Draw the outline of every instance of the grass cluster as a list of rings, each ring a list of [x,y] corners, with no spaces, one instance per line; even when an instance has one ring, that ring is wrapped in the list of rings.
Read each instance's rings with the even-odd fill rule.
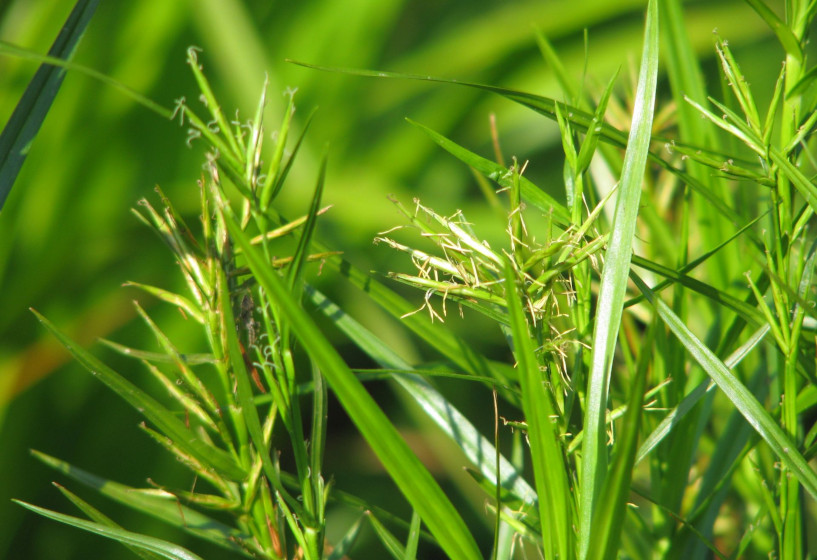
[[[340,70],[345,81],[362,76],[413,84],[437,81],[465,96],[485,92],[519,105],[532,122],[550,121],[559,132],[558,189],[530,178],[541,161],[505,157],[501,130],[491,127],[492,158],[417,121],[410,124],[472,174],[484,198],[478,217],[433,198],[392,196],[400,221],[371,237],[397,254],[396,270],[369,273],[343,254],[342,235],[327,243],[319,223],[330,219],[323,191],[332,187],[325,154],[300,171],[312,116],[296,122],[294,93],[289,90],[273,135],[264,125],[270,85],[265,83],[250,120],[228,111],[204,74],[199,49],[189,48],[187,60],[200,93],[199,104],[179,98],[173,111],[128,91],[147,108],[183,123],[190,146],[204,146],[203,166],[196,190],[198,222],[162,191],[141,201],[135,215],[159,236],[172,254],[183,281],[159,286],[130,282],[157,304],[181,311],[184,335],[174,334],[138,302],[134,311],[153,339],[153,350],[104,340],[112,351],[140,363],[150,382],[122,364],[111,368],[39,312],[36,316],[82,365],[145,418],[140,429],[186,469],[187,488],[148,471],[149,487],[135,488],[38,451],[34,456],[74,484],[83,485],[174,530],[170,538],[127,528],[63,485],[58,486],[82,517],[18,501],[38,514],[119,542],[141,558],[196,559],[217,555],[266,559],[370,557],[417,558],[813,558],[817,485],[816,365],[817,239],[812,232],[817,201],[813,132],[817,124],[817,71],[809,66],[808,35],[817,14],[817,3],[792,0],[779,15],[761,0],[746,0],[784,53],[769,91],[758,92],[725,38],[713,37],[718,83],[705,82],[677,0],[649,0],[643,22],[641,50],[627,90],[619,71],[605,81],[574,75],[545,32],[535,33],[538,49],[562,90],[555,98],[484,84],[374,70]],[[79,1],[64,28],[66,37],[32,81],[0,141],[6,196],[67,69],[111,80],[66,61],[96,9],[94,1]],[[326,452],[336,419],[348,417],[401,497],[401,506],[334,481],[333,471],[345,459]],[[467,476],[456,496],[406,442],[404,428],[373,394],[373,382],[386,380],[431,439],[441,440]],[[338,295],[337,283],[380,310],[390,327]],[[337,79],[337,69],[300,64],[325,80]],[[289,218],[288,195],[298,202],[300,217]],[[669,93],[658,88],[662,59]],[[356,367],[351,347],[370,367]]]

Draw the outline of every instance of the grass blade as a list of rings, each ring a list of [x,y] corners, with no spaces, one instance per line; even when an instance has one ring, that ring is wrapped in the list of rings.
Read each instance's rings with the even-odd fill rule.
[[[94,507],[66,488],[54,482],[55,487],[70,501],[87,516],[92,520],[103,525],[120,529],[124,529]],[[154,560],[161,557],[154,553],[145,551],[131,545],[125,545],[135,554],[145,560]]]
[[[586,558],[600,560],[617,557],[632,479],[633,469],[635,462],[647,373],[652,355],[656,323],[652,323],[643,341],[636,373],[632,386],[627,411],[623,420],[623,429],[617,440],[617,450],[613,466],[606,481],[599,507],[593,516],[593,538]]]
[[[117,541],[127,546],[133,546],[146,551],[154,553],[171,560],[204,560],[191,552],[170,542],[98,523],[93,522],[55,512],[17,500],[12,500],[23,507],[50,519]]]
[[[580,556],[585,557],[592,539],[591,532],[592,520],[607,471],[607,456],[605,428],[609,381],[614,351],[620,324],[632,252],[632,245],[641,193],[641,185],[648,155],[653,116],[658,64],[658,14],[655,0],[650,0],[647,12],[644,44],[629,142],[626,150],[613,224],[600,285],[592,346],[591,369],[589,373],[582,453],[580,520]]]
[[[408,118],[407,121],[427,134],[440,146],[463,162],[481,173],[501,186],[507,188],[511,187],[513,180],[513,173],[505,167],[478,155],[466,149],[433,130]],[[545,213],[552,213],[559,224],[565,226],[570,223],[570,216],[565,206],[554,199],[544,191],[527,179],[520,175],[519,179],[523,196],[533,205]]]
[[[769,154],[773,162],[779,166],[781,172],[787,177],[806,200],[812,209],[817,213],[817,187],[796,167],[781,153],[775,148],[771,148]]]
[[[386,528],[371,512],[368,516],[370,523],[381,543],[395,560],[405,560],[405,550],[399,540],[395,537],[393,533]]]
[[[302,275],[304,265],[308,257],[310,245],[315,230],[324,188],[327,162],[327,156],[325,153],[321,160],[317,182],[307,219],[299,239],[298,245],[293,257],[293,262],[289,269],[287,280],[294,293],[299,293],[298,285]]]
[[[308,315],[300,307],[282,281],[247,237],[227,209],[224,216],[230,234],[243,251],[249,266],[259,283],[287,319],[299,341],[326,378],[342,405],[404,495],[420,515],[445,552],[453,559],[476,559],[481,557],[478,547],[459,514],[427,470],[407,445],[394,426],[364,388]]]
[[[355,522],[352,526],[338,542],[327,558],[327,560],[343,560],[350,551],[356,541],[362,527],[363,522],[366,516],[362,514]]]
[[[1,210],[25,160],[31,144],[36,136],[60,88],[66,71],[59,67],[43,64],[35,74],[5,127],[0,135],[0,210]],[[49,51],[49,55],[62,59],[70,58],[83,35],[97,7],[99,0],[78,0]]]
[[[141,512],[206,541],[236,552],[243,550],[234,543],[248,536],[198,511],[169,498],[141,492],[137,489],[96,475],[69,463],[32,449],[32,455],[43,463],[75,481],[95,490],[110,499],[137,511]]]
[[[745,0],[766,23],[770,27],[777,37],[787,54],[799,61],[803,61],[803,51],[800,43],[788,25],[784,22],[767,6],[763,0]]]
[[[407,540],[405,556],[405,560],[416,560],[417,550],[419,544],[419,540],[421,532],[421,520],[416,511],[413,511],[409,533]]]

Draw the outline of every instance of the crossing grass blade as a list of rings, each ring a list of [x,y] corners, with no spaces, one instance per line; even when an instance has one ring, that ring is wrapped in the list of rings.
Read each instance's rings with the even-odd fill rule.
[[[12,501],[38,514],[51,519],[119,542],[127,546],[132,546],[153,553],[170,560],[204,560],[197,555],[181,547],[170,542],[98,523],[59,513],[17,500]]]
[[[799,61],[803,61],[804,55],[803,50],[799,42],[789,26],[776,15],[766,4],[763,0],[745,0],[766,23],[770,27],[777,37],[787,54]]]
[[[780,167],[781,172],[787,177],[806,200],[813,211],[817,212],[817,187],[809,179],[782,154],[775,148],[770,149],[770,156],[773,162]]]
[[[607,453],[605,428],[610,374],[622,313],[632,253],[632,245],[641,194],[641,187],[649,150],[658,67],[658,14],[656,0],[651,0],[648,5],[644,43],[629,142],[625,155],[611,235],[608,243],[600,285],[593,337],[591,363],[588,381],[582,453],[581,491],[579,512],[580,518],[580,556],[586,555],[592,540],[591,530],[593,517],[607,472]]]
[[[778,457],[798,479],[805,489],[813,498],[817,499],[817,474],[811,469],[803,456],[797,449],[796,445],[757,400],[749,389],[734,376],[720,359],[694,335],[661,299],[655,297],[651,290],[636,274],[632,274],[632,279],[654,307],[667,326],[681,342],[693,358],[719,387],[754,429],[767,443]]]
[[[442,548],[450,558],[467,560],[480,558],[481,555],[474,539],[457,511],[427,470],[407,445],[396,429],[311,319],[293,298],[290,292],[257,248],[252,245],[232,215],[225,209],[225,223],[234,241],[243,251],[248,265],[269,298],[275,302],[301,344],[321,371],[346,411],[409,502],[417,511]]]
[[[658,445],[705,394],[715,387],[708,381],[704,381],[687,394],[675,408],[667,414],[664,418],[645,440],[639,449],[636,459],[636,464],[645,458]],[[727,367],[732,368],[747,354],[758,345],[769,331],[769,325],[764,325],[753,334],[746,343],[739,348],[724,362]]]
[[[90,67],[57,57],[46,55],[0,40],[0,55],[9,56],[32,61],[81,74],[98,81],[117,90],[146,109],[165,119],[169,119],[174,115],[171,110],[159,104],[123,83]]]
[[[557,119],[557,111],[568,116],[572,127],[581,132],[586,132],[596,125],[595,118],[593,114],[568,104],[546,97],[521,91],[461,80],[411,74],[359,69],[325,67],[293,60],[287,60],[294,64],[322,71],[337,72],[366,77],[415,80],[449,84],[495,93],[553,120]],[[690,174],[675,166],[664,158],[655,150],[650,150],[648,145],[647,152],[649,160],[674,175],[707,200],[714,211],[721,215],[728,223],[736,224],[742,221],[739,215],[716,193],[709,186]],[[628,133],[602,121],[597,132],[599,141],[621,148],[628,147]],[[702,145],[682,144],[676,141],[675,146],[683,146],[691,153],[708,155],[726,160],[726,156],[718,150],[714,150]],[[672,142],[668,139],[656,136],[652,139],[665,145]]]
[[[507,188],[511,187],[513,179],[513,173],[505,167],[471,152],[431,129],[408,118],[407,121],[427,134],[440,146],[463,162],[481,173],[502,187]],[[553,213],[555,219],[560,225],[565,226],[570,223],[570,215],[564,205],[554,199],[544,191],[529,180],[523,177],[519,177],[523,197],[531,204],[545,213]]]

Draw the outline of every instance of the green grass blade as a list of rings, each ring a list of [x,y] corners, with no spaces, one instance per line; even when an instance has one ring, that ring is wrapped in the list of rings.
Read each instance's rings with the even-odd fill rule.
[[[36,72],[0,136],[0,210],[1,210],[25,160],[28,152],[61,86],[65,73],[64,69],[50,65],[43,64]],[[78,0],[49,50],[49,54],[55,58],[66,59],[70,58],[83,35],[97,7],[99,0]]]
[[[94,507],[66,488],[56,483],[54,483],[58,490],[70,501],[87,516],[93,521],[106,526],[121,529],[123,528]],[[135,554],[145,560],[155,560],[161,557],[156,554],[151,552],[145,551],[131,545],[125,545]]]
[[[174,306],[179,308],[187,315],[191,317],[199,323],[203,325],[205,321],[204,317],[199,308],[195,305],[189,299],[170,291],[160,288],[135,282],[127,282],[123,285],[125,286],[138,288],[151,295]]]
[[[644,337],[626,414],[623,420],[623,429],[617,438],[617,449],[612,468],[608,476],[601,496],[600,505],[593,517],[593,535],[586,559],[601,560],[618,557],[618,550],[621,539],[621,533],[624,523],[635,461],[642,413],[642,407],[647,374],[653,349],[656,324],[653,323]]]
[[[579,96],[565,67],[554,48],[541,29],[537,28],[535,33],[537,44],[544,60],[554,74],[560,87],[566,95],[568,100],[574,105],[579,105]]]
[[[605,427],[609,382],[615,346],[620,324],[632,252],[632,245],[641,193],[641,187],[649,149],[658,66],[658,14],[655,0],[650,0],[647,13],[645,36],[629,142],[625,155],[611,235],[608,243],[599,291],[592,346],[591,369],[589,373],[582,453],[580,520],[580,557],[586,555],[593,537],[590,532],[594,513],[607,471],[607,456]]]
[[[386,528],[377,518],[377,517],[370,513],[368,516],[370,523],[382,545],[395,560],[405,560],[405,550],[399,540],[395,537],[393,533]]]
[[[302,276],[303,268],[308,256],[311,241],[315,230],[324,188],[327,162],[326,152],[321,160],[319,170],[317,184],[313,196],[307,219],[300,236],[297,248],[293,256],[293,261],[288,272],[288,284],[296,291],[293,293],[300,293],[296,287]]]
[[[171,110],[162,106],[128,86],[92,68],[56,57],[42,54],[15,45],[4,41],[0,40],[0,55],[11,56],[69,70],[87,76],[111,87],[119,91],[143,107],[166,119],[171,119],[174,114]]]
[[[313,109],[302,125],[302,130],[295,144],[289,151],[289,156],[282,169],[280,163],[285,151],[285,139],[288,135],[289,121],[292,116],[292,109],[288,108],[287,117],[279,130],[276,147],[272,161],[267,171],[267,177],[262,189],[259,199],[262,210],[266,211],[269,207],[269,203],[277,197],[280,192],[305,138],[317,109]]]
[[[421,519],[415,510],[412,514],[412,518],[409,533],[406,544],[404,560],[416,560],[417,552],[421,530]]]
[[[674,283],[672,279],[676,275],[686,276],[700,265],[705,262],[747,231],[767,213],[764,213],[749,222],[736,231],[729,237],[712,249],[702,254],[695,259],[685,264],[682,268],[677,271],[672,271],[673,276],[666,279],[653,287],[653,291],[657,293]],[[670,270],[665,267],[657,268],[661,266],[634,254],[632,262],[638,266],[643,262],[645,268],[652,270],[650,267],[655,264],[656,269],[653,271],[663,275],[659,270]],[[644,300],[644,296],[638,295],[625,302],[625,308],[636,304]],[[693,283],[685,285],[694,290],[696,289]],[[752,305],[752,314],[759,313]],[[700,289],[696,291],[703,294]],[[746,304],[745,300],[740,303]]]
[[[230,148],[222,153],[232,161],[238,161],[242,159],[240,144],[213,91],[198,59],[198,53],[202,50],[196,47],[188,47],[187,52],[187,61],[193,73],[199,88],[202,93],[202,99],[212,118],[212,122],[217,128],[216,134],[221,134]],[[204,128],[211,128],[208,123]]]
[[[755,307],[746,302],[697,279],[641,257],[634,255],[632,259],[632,264],[655,273],[673,282],[681,285],[708,298],[714,302],[737,313],[748,323],[756,327],[761,325],[764,321],[763,314]]]
[[[684,20],[681,0],[660,0],[659,5],[660,15],[662,19],[661,32],[664,39],[662,44],[664,48],[662,55],[667,62],[666,67],[678,112],[678,123],[682,138],[687,142],[692,141],[710,146],[717,145],[714,141],[711,125],[706,121],[702,120],[693,107],[683,101],[685,95],[700,103],[704,103],[706,99],[706,92],[698,58],[692,46]],[[698,178],[705,179],[700,173],[695,173]]]
[[[573,504],[563,452],[559,441],[560,435],[553,420],[555,415],[553,407],[545,388],[545,381],[537,359],[533,340],[516,287],[515,274],[509,262],[505,267],[504,276],[515,356],[518,366],[523,408],[526,421],[535,481],[539,499],[539,511],[545,558],[573,558],[574,533]]]
[[[116,541],[128,546],[133,546],[154,553],[171,560],[204,560],[198,556],[182,547],[163,540],[135,533],[101,524],[62,514],[17,500],[12,501],[38,514],[51,519]]]
[[[342,405],[411,505],[419,512],[426,525],[449,557],[456,559],[477,559],[481,556],[475,541],[459,514],[427,470],[408,446],[392,424],[311,319],[300,307],[282,281],[240,228],[232,216],[225,212],[225,223],[236,244],[241,247],[251,270],[269,297],[279,308],[281,313],[288,321],[293,331],[315,364],[319,367]]]
[[[483,84],[453,79],[401,73],[357,69],[325,67],[292,60],[288,61],[304,67],[324,71],[337,72],[366,77],[401,79],[416,80],[458,85],[498,94],[555,120],[556,116],[556,105],[566,115],[571,115],[570,120],[571,124],[581,131],[587,131],[593,124],[594,115],[588,112],[550,98],[524,92]],[[603,122],[601,136],[614,145],[621,147],[627,146],[627,134],[608,124]]]
[[[105,339],[98,339],[99,342],[122,355],[155,363],[175,363],[174,358],[164,353],[145,351],[130,347]],[[204,364],[215,364],[216,362],[212,354],[180,354],[180,357],[185,364],[189,366]]]
[[[209,445],[200,439],[191,431],[174,415],[157,401],[107,366],[60,331],[49,321],[33,309],[32,311],[38,319],[71,353],[77,361],[153,423],[182,450],[197,458],[201,463],[213,466],[216,470],[232,480],[242,480],[246,474],[226,451]]]
[[[233,551],[243,550],[234,543],[239,540],[249,537],[236,530],[175,500],[139,491],[138,489],[101,477],[61,460],[32,449],[32,455],[46,465],[107,497],[132,509],[143,513],[206,541]]]
[[[416,80],[463,86],[497,94],[531,109],[548,118],[556,120],[557,109],[569,117],[571,125],[578,131],[585,132],[595,125],[594,115],[570,105],[545,97],[520,91],[482,84],[452,79],[392,72],[326,67],[290,60],[288,61],[305,67],[323,71],[337,72],[366,77]],[[696,178],[676,167],[662,157],[655,151],[648,151],[650,160],[673,174],[706,199],[716,211],[733,223],[742,221],[737,213],[706,185]],[[617,147],[625,148],[628,144],[628,134],[603,121],[598,132],[598,139]],[[685,145],[690,151],[724,156],[718,151],[714,151],[702,146]],[[654,140],[666,145],[671,140],[655,136]]]
[[[440,146],[466,164],[478,171],[504,188],[511,188],[513,180],[513,173],[503,166],[480,156],[466,149],[433,130],[408,118],[407,121],[427,134]],[[520,175],[519,180],[524,198],[531,204],[543,212],[548,213],[552,212],[555,218],[560,225],[566,226],[570,220],[570,216],[565,206],[554,199],[540,188],[524,177]]]
[[[733,375],[722,361],[694,335],[661,299],[656,298],[649,288],[637,275],[633,274],[632,278],[642,292],[653,305],[665,323],[685,347],[690,354],[701,366],[735,406],[758,434],[763,438],[778,457],[792,472],[811,496],[817,499],[817,475],[809,466],[795,444],[781,428],[747,388]]]

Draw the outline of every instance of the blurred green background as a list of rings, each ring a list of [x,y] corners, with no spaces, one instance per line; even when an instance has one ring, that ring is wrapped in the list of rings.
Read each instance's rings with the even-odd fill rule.
[[[324,145],[331,146],[326,201],[335,205],[321,223],[321,236],[364,269],[406,269],[405,259],[371,243],[378,232],[403,223],[387,194],[409,203],[414,196],[446,215],[461,207],[471,222],[494,221],[470,172],[403,120],[407,116],[490,158],[489,114],[496,114],[504,154],[531,161],[526,174],[561,198],[561,158],[556,125],[499,98],[456,87],[406,81],[376,80],[306,69],[284,61],[289,58],[322,65],[378,69],[462,78],[561,98],[553,73],[545,65],[534,41],[537,27],[554,43],[572,77],[580,78],[586,63],[584,29],[588,29],[587,85],[592,93],[622,66],[621,87],[626,90],[641,42],[644,0],[455,1],[309,0],[286,2],[267,0],[138,0],[129,2],[102,1],[74,60],[111,76],[169,108],[182,95],[195,107],[195,85],[185,63],[185,49],[192,44],[204,49],[199,57],[228,114],[239,107],[242,121],[252,116],[266,74],[269,78],[268,131],[277,127],[288,88],[298,88],[296,129],[314,107],[319,109],[281,203],[287,216],[305,212]],[[72,510],[48,482],[59,478],[27,454],[32,447],[117,481],[143,487],[147,476],[162,484],[188,486],[187,476],[137,429],[138,415],[79,368],[38,325],[27,308],[34,307],[86,345],[103,336],[150,349],[150,334],[135,320],[131,299],[139,298],[182,349],[200,342],[186,339],[182,318],[121,283],[131,280],[171,288],[180,287],[175,265],[163,245],[128,212],[141,197],[155,198],[153,186],[159,184],[184,214],[193,220],[203,153],[198,145],[186,146],[186,130],[151,113],[121,93],[82,75],[70,72],[0,216],[0,520],[0,557],[14,559],[126,558],[129,553],[112,543],[36,517],[9,502],[12,497],[62,511]],[[728,40],[762,96],[783,54],[757,16],[741,1],[686,2],[687,30],[718,91],[712,58],[713,29]],[[0,39],[45,54],[74,3],[66,0],[6,0],[0,3]],[[397,509],[387,480],[379,473],[353,431],[338,429],[329,445],[326,473],[336,476],[338,486]],[[0,123],[5,123],[38,65],[4,56],[0,60]],[[332,285],[323,287],[371,326],[383,321],[385,335],[406,354],[420,352],[368,304]],[[71,486],[130,529],[185,542],[181,536]],[[138,383],[144,370],[97,347],[98,354]],[[378,393],[388,412],[417,431],[390,391]],[[489,352],[497,334],[472,328],[470,338],[484,337]],[[206,558],[220,557],[189,542],[190,547]],[[434,463],[435,472],[447,480],[448,467]],[[337,532],[351,523],[338,512]],[[460,497],[482,511],[479,497]],[[669,98],[665,84],[658,103]],[[467,408],[490,404],[458,403]],[[349,361],[360,360],[350,349]]]

